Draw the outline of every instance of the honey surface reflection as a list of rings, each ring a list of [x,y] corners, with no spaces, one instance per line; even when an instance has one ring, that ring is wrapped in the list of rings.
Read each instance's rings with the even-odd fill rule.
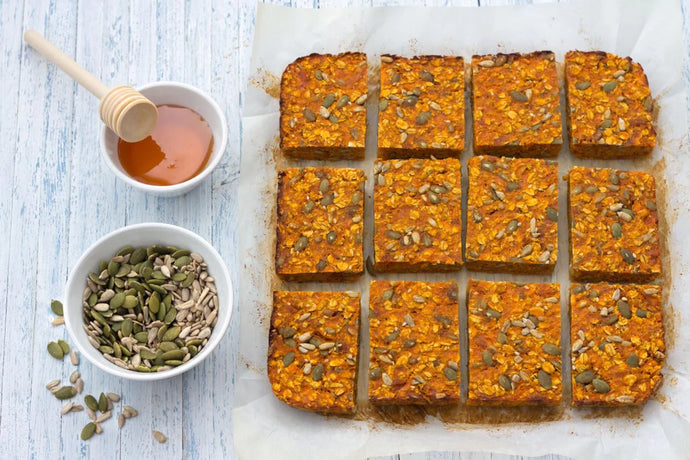
[[[172,185],[184,182],[199,174],[205,167],[213,149],[213,135],[208,123],[196,112],[188,108],[174,105],[159,105],[158,110],[158,121],[151,135],[142,141],[131,143],[118,139],[118,154],[120,162],[128,175],[140,182],[153,185]]]

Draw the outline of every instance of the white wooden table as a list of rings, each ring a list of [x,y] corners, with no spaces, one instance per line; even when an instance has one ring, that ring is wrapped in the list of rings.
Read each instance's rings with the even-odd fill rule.
[[[103,434],[83,443],[78,436],[87,419],[85,412],[60,416],[60,403],[43,386],[55,377],[66,380],[73,369],[67,360],[60,364],[46,353],[47,341],[68,337],[64,327],[51,327],[50,299],[61,298],[68,273],[84,249],[102,235],[125,225],[149,221],[167,222],[189,228],[211,241],[236,273],[241,262],[235,258],[238,174],[242,131],[240,117],[250,55],[256,6],[252,0],[170,0],[150,1],[0,0],[0,92],[0,326],[0,458],[234,458],[231,412],[233,404],[233,375],[237,365],[237,324],[235,320],[225,340],[206,362],[184,375],[154,384],[135,383],[110,377],[83,360],[79,368],[86,383],[86,393],[112,391],[122,394],[124,403],[138,408],[140,414],[119,431],[114,420],[105,421]],[[221,166],[200,187],[184,197],[168,199],[152,197],[131,189],[116,180],[99,157],[97,101],[21,43],[22,32],[33,27],[106,82],[136,85],[166,79],[189,83],[210,92],[225,109],[229,124],[229,145]],[[276,3],[300,7],[373,6],[422,3],[430,6],[529,3],[521,0],[272,0]],[[510,457],[485,454],[431,453],[390,457],[405,459],[502,459]],[[154,441],[149,430],[158,429],[169,437],[163,446]],[[685,36],[689,37],[690,6],[683,0]]]

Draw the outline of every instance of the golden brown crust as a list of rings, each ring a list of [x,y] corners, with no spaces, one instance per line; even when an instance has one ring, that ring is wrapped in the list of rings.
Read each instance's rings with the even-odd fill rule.
[[[296,158],[329,160],[338,159],[363,159],[366,133],[367,63],[365,53],[349,52],[335,55],[327,54],[313,54],[299,58],[289,65],[282,75],[280,101],[280,145],[285,155]]]
[[[465,258],[468,269],[480,271],[541,274],[552,272],[557,262],[558,238],[558,165],[547,160],[520,158],[505,158],[489,156],[478,156],[469,159],[468,164],[469,183]]]
[[[276,274],[287,281],[334,281],[355,279],[363,273],[363,257],[362,252],[364,173],[359,169],[339,168],[291,168],[280,171],[278,177],[276,259]]]
[[[571,323],[571,345],[573,405],[617,405],[638,404],[646,401],[661,382],[665,353],[661,287],[653,285],[629,285],[599,283],[595,284],[572,284],[570,295]]]
[[[568,174],[569,200],[570,273],[572,278],[579,281],[601,281],[648,282],[660,276],[662,270],[661,263],[654,177],[644,172],[593,168],[573,167]]]
[[[378,145],[379,156],[383,158],[426,158],[430,157],[443,158],[451,156],[458,157],[464,149],[465,124],[464,119],[464,61],[462,57],[448,56],[423,56],[408,58],[384,54],[381,58],[381,89],[379,102]]]
[[[458,285],[454,282],[438,282],[434,283],[408,282],[372,281],[370,285],[369,329],[370,333],[369,400],[375,405],[425,404],[446,404],[458,402],[460,398],[458,302],[457,297]]]
[[[646,75],[640,64],[633,62],[630,57],[620,57],[613,54],[597,51],[592,52],[570,51],[565,56],[566,90],[568,110],[567,121],[570,138],[570,150],[575,156],[597,158],[620,158],[641,156],[651,152],[656,142],[656,136],[652,121],[653,103]]]
[[[274,394],[286,404],[302,410],[326,413],[351,413],[355,410],[360,304],[360,294],[355,292],[321,292],[275,291],[269,338],[267,374]]]
[[[467,295],[469,347],[469,374],[468,405],[558,405],[562,400],[562,387],[560,336],[560,288],[558,283],[542,283],[524,284],[468,280]]]
[[[549,51],[540,51],[527,54],[504,54],[473,56],[472,61],[473,89],[472,94],[473,114],[474,150],[476,154],[491,154],[507,156],[550,157],[556,156],[560,150],[563,141],[562,134],[558,78],[554,54]]]
[[[429,160],[419,159],[381,161],[375,162],[374,219],[374,243],[375,257],[374,266],[377,271],[389,272],[398,271],[446,271],[459,270],[462,264],[461,205],[461,165],[458,159]]]

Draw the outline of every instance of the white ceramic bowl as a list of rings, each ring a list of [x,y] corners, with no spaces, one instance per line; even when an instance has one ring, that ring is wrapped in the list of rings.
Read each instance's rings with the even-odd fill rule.
[[[218,253],[209,243],[193,232],[173,225],[157,223],[144,223],[124,227],[105,236],[93,244],[80,258],[73,269],[68,280],[64,300],[64,317],[69,334],[83,356],[98,367],[115,376],[133,380],[159,380],[182,374],[197,365],[207,357],[224,337],[230,322],[233,302],[232,284],[227,267]],[[120,248],[130,245],[136,247],[153,245],[154,244],[172,245],[198,253],[203,257],[208,266],[208,273],[215,278],[219,303],[218,320],[207,343],[197,355],[184,364],[166,371],[151,373],[145,373],[124,369],[106,360],[100,352],[89,343],[87,335],[83,328],[82,311],[82,294],[86,285],[86,280],[89,273],[97,270],[101,260],[109,260]]]
[[[210,157],[204,169],[196,176],[182,183],[166,186],[153,185],[142,183],[129,176],[120,163],[117,150],[118,136],[111,130],[104,126],[101,135],[101,150],[106,163],[116,176],[134,188],[160,196],[174,196],[186,193],[201,183],[219,163],[226,149],[228,132],[227,123],[223,112],[216,102],[206,93],[192,86],[178,82],[160,81],[137,88],[141,93],[157,105],[167,104],[183,106],[192,109],[201,115],[208,123],[214,137],[214,146]]]

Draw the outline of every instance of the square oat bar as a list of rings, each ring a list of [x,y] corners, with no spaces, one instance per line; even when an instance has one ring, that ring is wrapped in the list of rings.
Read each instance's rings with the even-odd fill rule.
[[[603,168],[572,167],[568,176],[569,197],[570,265],[571,278],[580,281],[647,282],[661,276],[661,263],[655,181],[652,175],[639,171],[626,171]]]
[[[594,284],[573,284],[570,291],[572,384],[573,392],[573,405],[617,405],[638,404],[646,401],[661,382],[661,371],[664,365],[665,351],[661,287],[653,285],[631,285],[598,283]]]
[[[282,75],[280,98],[280,146],[286,156],[295,158],[325,160],[344,159],[363,159],[366,131],[367,62],[365,53],[349,52],[335,55],[327,54],[313,54],[299,58],[288,66]]]
[[[360,307],[360,295],[356,292],[323,292],[275,291],[274,295],[268,354],[268,375],[274,395],[287,404],[302,410],[329,413],[351,413],[355,411]]]
[[[460,270],[462,263],[461,182],[461,165],[458,159],[449,158],[441,160],[416,159],[381,161],[375,163],[374,208],[374,266],[377,271],[388,272],[424,272]]]
[[[363,200],[365,175],[362,170],[345,168],[292,168],[280,171],[278,175],[276,259],[276,273],[282,278],[289,281],[338,281],[356,279],[363,273]]]
[[[459,157],[464,148],[465,125],[464,112],[465,71],[463,58],[454,56],[422,56],[411,58],[388,55],[382,55],[381,60],[381,89],[379,103],[378,134],[378,155],[383,158],[433,158]]]
[[[556,265],[558,248],[558,166],[550,160],[485,156],[475,156],[468,161],[469,183],[465,258],[468,269],[480,271],[541,274],[551,273]]]
[[[525,284],[469,280],[467,291],[469,354],[469,376],[468,405],[558,405],[562,400],[561,346],[560,288],[558,283],[535,283]]]
[[[428,404],[437,405],[459,402],[460,398],[459,362],[460,358],[457,291],[459,286],[454,282],[408,282],[372,281],[370,285],[369,328],[370,337],[369,398],[374,405]]]
[[[504,156],[533,157],[557,157],[563,143],[558,78],[554,54],[549,51],[540,51],[527,54],[504,54],[473,56],[472,61],[473,86],[472,99],[474,142],[474,153],[479,154],[492,154]]]
[[[647,78],[641,65],[629,58],[598,51],[587,52],[571,51],[566,54],[565,61],[567,110],[567,122],[570,140],[570,150],[575,156],[594,158],[621,158],[642,156],[650,153],[656,144],[656,135],[653,125],[653,102]]]

